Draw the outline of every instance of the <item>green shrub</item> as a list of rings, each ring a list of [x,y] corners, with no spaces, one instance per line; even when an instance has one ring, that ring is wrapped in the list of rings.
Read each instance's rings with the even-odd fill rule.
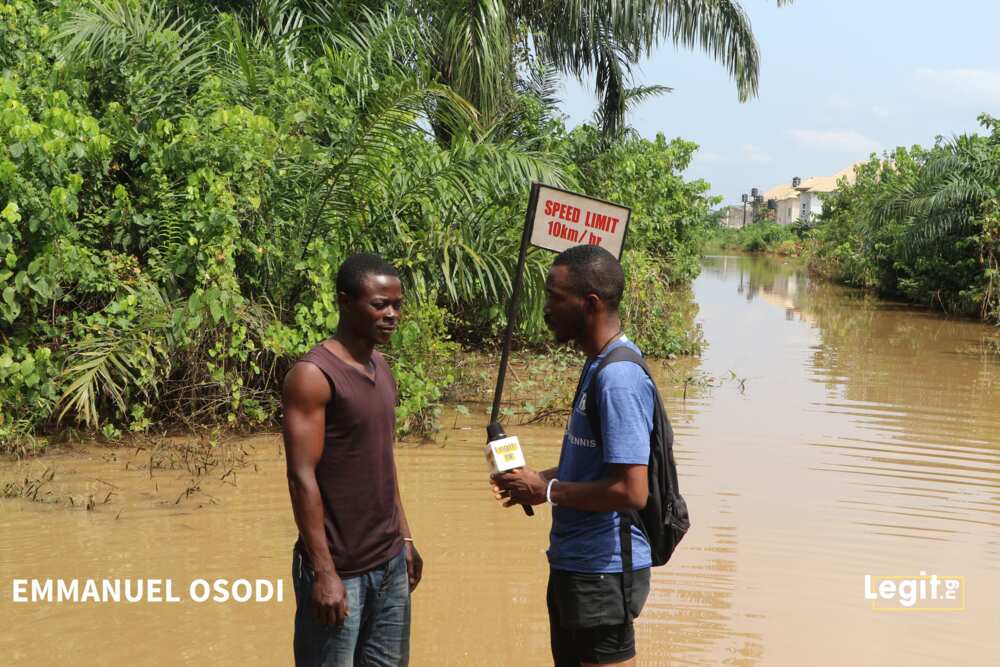
[[[997,290],[997,211],[1000,207],[1000,122],[984,114],[979,118],[989,135],[964,135],[949,141],[940,140],[930,150],[915,146],[910,149],[899,148],[881,158],[876,156],[857,168],[855,184],[844,184],[825,200],[823,213],[808,242],[810,267],[835,280],[876,291],[891,298],[897,298],[998,322],[1000,295]]]
[[[434,430],[441,396],[456,379],[453,360],[458,351],[458,346],[449,340],[446,311],[432,304],[415,304],[407,306],[398,329],[386,354],[393,367],[400,397],[400,402],[396,412],[398,428],[401,435],[415,434],[426,435]]]
[[[700,328],[693,322],[698,310],[686,290],[671,289],[665,277],[668,273],[663,261],[640,251],[633,251],[625,257],[626,286],[621,311],[624,326],[644,353],[653,356],[691,355],[700,353],[703,343]]]
[[[785,255],[795,255],[801,250],[800,239],[791,226],[781,225],[769,220],[765,220],[751,223],[739,229],[717,227],[711,235],[711,243],[721,248],[754,253],[773,253]]]

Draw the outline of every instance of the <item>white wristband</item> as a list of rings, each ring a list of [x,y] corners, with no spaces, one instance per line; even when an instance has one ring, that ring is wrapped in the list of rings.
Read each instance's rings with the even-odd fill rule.
[[[548,482],[546,493],[546,499],[549,504],[553,506],[557,506],[553,501],[551,495],[552,488],[554,483],[558,481],[558,479],[554,478]]]

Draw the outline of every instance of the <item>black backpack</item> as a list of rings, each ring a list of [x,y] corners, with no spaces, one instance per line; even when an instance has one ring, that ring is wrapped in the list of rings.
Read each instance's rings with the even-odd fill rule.
[[[673,431],[651,373],[642,356],[628,346],[620,345],[609,352],[597,367],[586,390],[585,403],[586,414],[596,441],[602,446],[602,429],[596,390],[598,377],[603,368],[612,363],[631,362],[640,366],[654,384],[655,399],[653,425],[650,441],[650,457],[648,465],[649,496],[645,507],[639,511],[621,513],[621,538],[623,569],[629,580],[632,568],[630,525],[634,523],[642,529],[650,545],[653,566],[662,566],[669,560],[674,550],[691,525],[686,503],[679,491],[677,472],[673,452]]]

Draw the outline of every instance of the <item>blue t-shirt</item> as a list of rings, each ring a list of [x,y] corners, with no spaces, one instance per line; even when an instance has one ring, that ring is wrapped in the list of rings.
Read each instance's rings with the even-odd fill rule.
[[[561,481],[593,481],[607,477],[608,464],[648,464],[654,411],[655,386],[640,366],[629,361],[609,364],[600,373],[596,387],[602,423],[602,448],[594,439],[586,412],[586,390],[600,361],[612,350],[626,344],[638,352],[638,348],[624,336],[614,342],[590,364],[582,381],[580,393],[573,408],[564,438],[556,477]],[[617,512],[589,512],[557,506],[552,509],[553,520],[548,556],[551,567],[560,570],[591,573],[612,573],[623,571],[619,534],[620,518]],[[632,525],[632,554],[634,570],[650,567],[651,557],[648,542],[639,527]]]

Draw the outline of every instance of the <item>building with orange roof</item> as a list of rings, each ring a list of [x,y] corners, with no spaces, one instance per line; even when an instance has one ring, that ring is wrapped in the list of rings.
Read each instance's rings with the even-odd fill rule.
[[[842,178],[849,184],[855,183],[855,167],[863,162],[856,162],[830,176],[814,176],[803,180],[798,177],[793,178],[791,182],[775,186],[764,193],[764,198],[769,208],[775,210],[775,218],[778,224],[788,225],[800,220],[808,222],[821,213],[823,196],[836,190]]]

